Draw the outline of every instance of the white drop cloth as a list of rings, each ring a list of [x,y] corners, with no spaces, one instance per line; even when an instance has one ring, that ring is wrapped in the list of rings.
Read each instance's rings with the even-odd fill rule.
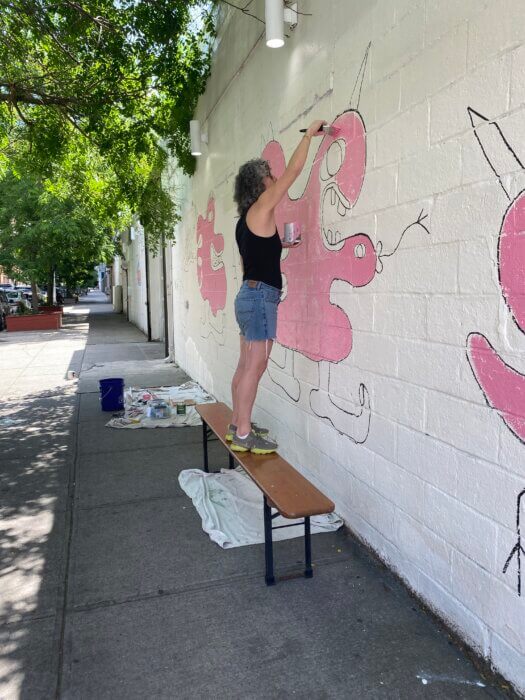
[[[194,405],[187,405],[185,414],[177,414],[174,403],[187,400],[193,401],[197,404],[213,402],[216,400],[194,381],[190,381],[178,386],[141,388],[131,387],[126,388],[124,395],[124,415],[112,418],[106,423],[106,427],[131,429],[146,428],[162,428],[192,426],[197,426],[203,424]],[[147,413],[147,406],[141,399],[146,395],[158,399],[162,399],[172,407],[172,411],[169,417],[162,419],[148,418]]]
[[[224,549],[264,542],[263,503],[262,493],[240,466],[233,470],[223,470],[219,473],[206,473],[197,469],[183,470],[179,476],[179,485],[191,499],[201,518],[203,530],[209,535],[211,539]],[[311,517],[311,534],[336,530],[343,525],[343,520],[333,513],[324,515]],[[297,526],[272,531],[275,541],[304,535],[304,526],[299,519]],[[294,521],[279,516],[272,521],[274,526],[290,524]]]

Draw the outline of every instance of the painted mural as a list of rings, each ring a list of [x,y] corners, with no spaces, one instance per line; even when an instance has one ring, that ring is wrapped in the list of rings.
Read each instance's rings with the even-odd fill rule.
[[[407,231],[415,225],[429,233],[424,224],[426,217],[423,213],[402,232],[395,250],[385,254],[380,240],[376,246],[365,232],[355,232],[350,215],[360,195],[366,171],[366,129],[357,105],[336,117],[331,126],[333,132],[322,137],[302,195],[294,200],[287,195],[275,210],[277,228],[282,237],[285,222],[298,222],[302,236],[302,244],[283,259],[282,270],[285,284],[283,299],[279,308],[277,340],[286,350],[280,373],[269,370],[270,375],[292,400],[299,401],[301,394],[300,384],[294,375],[294,351],[318,363],[319,373],[319,388],[310,391],[310,407],[315,414],[327,420],[340,432],[358,443],[364,442],[368,436],[370,421],[370,398],[366,385],[362,382],[357,389],[357,411],[344,410],[335,397],[331,384],[331,367],[349,356],[353,345],[352,321],[343,309],[331,301],[331,290],[335,281],[342,281],[353,287],[367,286],[383,268],[383,258],[393,254]],[[270,163],[273,175],[279,177],[285,171],[286,163],[282,147],[275,139],[265,146],[261,156]],[[358,102],[368,53],[367,49],[353,92]]]
[[[206,337],[212,336],[219,344],[224,345],[224,309],[226,304],[227,286],[226,272],[223,260],[224,244],[224,238],[222,234],[215,232],[215,199],[210,195],[205,215],[197,218],[196,232],[197,246],[197,274],[200,291],[204,303],[204,307],[201,319],[201,336]]]
[[[510,187],[500,173],[525,169],[523,164],[507,140],[498,124],[490,121],[476,110],[469,108],[468,113],[475,135],[483,154],[510,203],[503,216],[498,239],[498,278],[504,300],[514,322],[520,331],[525,333],[525,190],[520,191],[516,197],[512,199]],[[505,362],[489,340],[482,333],[472,332],[467,339],[467,355],[472,371],[488,405],[497,411],[507,427],[521,442],[525,444],[525,376]],[[517,591],[521,596],[521,556],[524,552],[521,542],[520,525],[520,511],[525,500],[523,491],[517,496],[517,514],[516,518],[517,542],[505,563],[503,570],[505,574],[512,559],[516,556],[517,568]]]

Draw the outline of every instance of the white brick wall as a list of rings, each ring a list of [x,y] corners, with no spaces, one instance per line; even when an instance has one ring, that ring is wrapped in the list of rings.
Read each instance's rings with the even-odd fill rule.
[[[236,214],[231,195],[236,170],[245,160],[258,155],[270,137],[280,141],[288,158],[297,142],[299,129],[318,116],[330,120],[349,107],[350,95],[367,46],[371,42],[358,109],[367,130],[367,169],[361,194],[349,217],[351,231],[365,233],[387,253],[394,251],[404,229],[424,211],[429,234],[414,226],[368,285],[356,289],[344,282],[334,282],[330,299],[347,313],[353,328],[353,352],[330,370],[332,385],[320,387],[348,410],[356,409],[360,382],[367,386],[371,403],[370,429],[366,441],[359,445],[311,412],[308,393],[319,386],[319,365],[295,352],[294,364],[272,373],[280,381],[294,381],[301,394],[296,404],[266,375],[258,395],[255,418],[266,423],[283,445],[282,453],[334,499],[344,520],[450,625],[525,693],[525,573],[522,596],[518,597],[516,562],[503,574],[505,560],[516,543],[516,497],[525,486],[525,447],[487,402],[467,359],[467,335],[482,332],[508,364],[525,374],[525,333],[516,326],[502,297],[498,274],[498,237],[503,216],[510,203],[481,150],[467,112],[470,107],[493,121],[478,130],[512,197],[525,187],[525,175],[508,149],[498,153],[497,124],[521,161],[525,162],[525,6],[521,0],[384,0],[368,3],[352,0],[325,0],[301,0],[302,18],[282,50],[267,50],[257,22],[231,10],[222,28],[212,75],[196,112],[211,138],[192,180],[174,175],[172,185],[184,207],[173,251],[173,314],[175,359],[222,400],[230,401],[229,384],[237,361],[238,337],[232,306],[241,275],[233,236]],[[196,281],[196,217],[205,212],[210,193],[215,195],[215,232],[223,234],[228,289],[223,337],[202,334],[204,304]],[[314,154],[291,194],[300,198]],[[276,346],[273,357],[284,363],[285,353]],[[261,15],[263,3],[257,0],[252,8]]]

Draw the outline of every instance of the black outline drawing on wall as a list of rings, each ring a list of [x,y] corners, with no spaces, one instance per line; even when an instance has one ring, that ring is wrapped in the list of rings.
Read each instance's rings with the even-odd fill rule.
[[[522,503],[523,501],[523,508],[525,511],[525,488],[517,495],[516,516],[516,527],[517,541],[510,553],[503,567],[503,574],[506,574],[509,566],[513,558],[516,557],[517,571],[517,592],[520,597],[521,595],[521,568],[522,562],[521,557],[525,554],[525,550],[522,544],[521,537],[521,526],[520,522],[521,518]]]
[[[341,434],[345,435],[357,444],[366,442],[370,429],[371,409],[369,391],[364,383],[359,383],[352,409],[344,408],[342,404],[350,402],[337,398],[332,375],[332,367],[347,358],[338,361],[316,360],[318,377],[317,388],[310,389],[309,398],[309,406],[314,414],[327,421]],[[406,233],[414,226],[420,227],[426,234],[430,233],[424,222],[428,216],[421,211],[417,219],[406,227],[393,250],[387,253],[383,252],[383,245],[380,240],[375,247],[367,234],[345,233],[339,235],[324,223],[324,206],[326,198],[335,196],[345,209],[345,214],[341,222],[350,220],[349,213],[353,206],[347,208],[329,169],[326,164],[326,177],[322,177],[320,196],[320,234],[326,242],[325,247],[335,251],[340,250],[348,239],[358,235],[374,249],[376,260],[375,276],[383,271],[383,258],[389,257],[397,251]],[[301,398],[301,385],[295,371],[296,353],[302,354],[301,350],[290,347],[280,341],[270,359],[268,373],[272,382],[278,386],[291,401],[298,403]],[[371,44],[369,44],[364,55],[351,95],[350,108],[341,114],[356,112],[364,128],[364,123],[359,112],[359,105],[366,65]],[[283,300],[287,293],[287,278],[283,273]],[[341,279],[334,277],[330,285],[340,281],[346,284],[351,284],[348,279]],[[346,315],[347,311],[330,301]],[[366,139],[365,141],[365,174],[366,172]],[[360,190],[355,197],[356,202],[360,195]],[[358,256],[358,244],[354,253]],[[305,192],[294,201],[304,197]],[[337,137],[332,146],[337,146]],[[340,144],[339,149],[344,153],[344,149]],[[275,359],[280,353],[281,359]],[[352,107],[355,95],[355,106]]]
[[[522,412],[516,414],[512,401],[513,393],[520,397],[521,387],[525,387],[525,376],[504,361],[485,335],[477,332],[472,332],[467,335],[466,346],[466,355],[473,375],[484,397],[486,404],[498,413],[506,427],[521,443],[525,445],[525,438],[516,427],[525,416],[525,405]],[[518,201],[525,197],[525,189],[511,188],[512,182],[509,177],[509,184],[505,183],[502,173],[520,173],[522,184],[525,173],[525,167],[505,136],[497,122],[490,120],[475,109],[468,106],[467,110],[474,134],[485,159],[496,177],[509,203],[503,215],[498,238],[498,249],[497,262],[498,280],[506,306],[515,325],[521,332],[525,331],[504,293],[504,282],[502,278],[501,241],[507,216]],[[502,404],[501,398],[495,397],[484,378],[480,375],[475,356],[479,354],[486,354],[488,360],[498,368],[498,376],[504,376],[511,386],[515,382],[514,391],[508,392],[507,405]],[[525,552],[521,539],[521,516],[522,504],[525,504],[525,489],[518,494],[516,504],[516,523],[517,541],[504,564],[503,573],[506,574],[512,560],[516,556],[517,568],[517,593],[521,597],[521,557]],[[520,189],[513,198],[511,189]]]

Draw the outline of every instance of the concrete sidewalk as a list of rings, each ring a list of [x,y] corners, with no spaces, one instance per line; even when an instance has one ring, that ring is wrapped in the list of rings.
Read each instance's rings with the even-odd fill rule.
[[[161,363],[163,345],[151,342],[106,305],[91,298],[72,308],[62,332],[0,335],[0,458],[0,547],[2,552],[0,602],[0,699],[15,698],[225,698],[508,698],[492,679],[484,679],[466,656],[390,575],[346,532],[313,536],[314,580],[295,579],[270,588],[264,586],[264,545],[221,551],[201,530],[200,520],[176,480],[181,469],[201,466],[201,428],[125,431],[105,428],[109,416],[100,411],[96,378],[111,368],[132,384],[153,385],[183,382],[187,377],[179,368]],[[285,573],[302,565],[302,540],[288,540],[275,545],[276,572]],[[218,443],[210,444],[210,465],[216,469],[227,466],[227,457]],[[80,382],[66,380],[68,368],[81,372]]]

